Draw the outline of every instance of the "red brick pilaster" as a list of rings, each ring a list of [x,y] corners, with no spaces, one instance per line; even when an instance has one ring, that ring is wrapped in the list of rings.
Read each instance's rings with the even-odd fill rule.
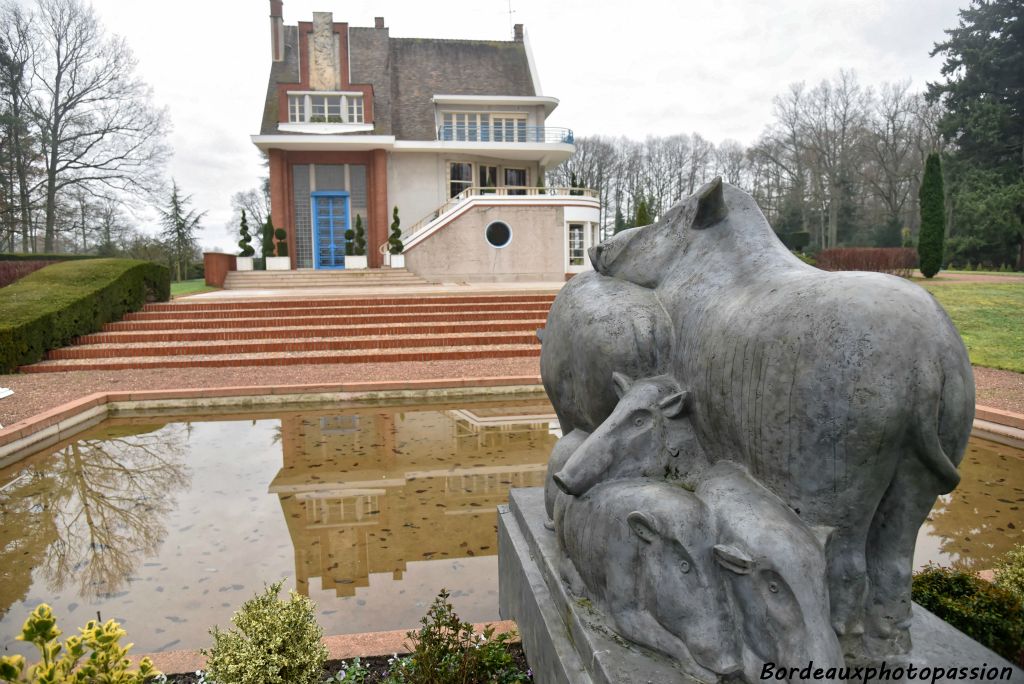
[[[296,261],[294,226],[290,220],[289,183],[288,175],[290,170],[287,164],[287,153],[283,150],[272,148],[269,152],[269,170],[271,213],[271,217],[275,228],[284,228],[287,233],[287,239],[292,268],[295,268]],[[257,230],[263,230],[261,225]]]
[[[367,249],[368,257],[368,266],[372,268],[380,268],[383,264],[383,258],[380,252],[380,245],[387,241],[390,216],[387,200],[387,152],[382,149],[372,150],[371,161],[370,165],[368,239]]]

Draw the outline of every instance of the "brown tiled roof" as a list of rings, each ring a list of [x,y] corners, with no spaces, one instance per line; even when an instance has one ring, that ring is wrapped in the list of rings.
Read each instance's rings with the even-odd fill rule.
[[[534,96],[535,92],[523,42],[504,41],[389,38],[388,29],[350,27],[349,32],[350,74],[352,83],[371,83],[374,90],[375,135],[393,135],[402,140],[432,140],[436,138],[432,97],[436,95]],[[272,66],[261,133],[277,133],[277,113],[276,83],[298,82],[298,27],[285,27],[285,60]]]

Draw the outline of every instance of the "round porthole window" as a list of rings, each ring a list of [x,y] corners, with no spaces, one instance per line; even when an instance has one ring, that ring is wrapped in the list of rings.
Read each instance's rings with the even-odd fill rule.
[[[512,233],[511,229],[507,223],[500,221],[494,221],[487,226],[485,230],[485,238],[490,245],[496,248],[502,248],[507,246],[511,241],[512,237]]]

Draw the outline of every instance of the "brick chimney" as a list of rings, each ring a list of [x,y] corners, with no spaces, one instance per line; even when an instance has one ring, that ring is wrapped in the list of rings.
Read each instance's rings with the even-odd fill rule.
[[[523,30],[523,24],[514,24],[514,42],[522,43],[524,41]]]
[[[375,17],[375,29],[384,29],[385,27],[384,17]]]
[[[270,0],[271,46],[272,44],[272,61],[277,62],[284,60],[284,35],[283,12],[283,0]]]

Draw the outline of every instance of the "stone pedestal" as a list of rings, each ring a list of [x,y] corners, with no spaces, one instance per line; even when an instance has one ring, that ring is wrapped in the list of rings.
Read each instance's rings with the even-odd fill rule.
[[[544,527],[545,515],[542,488],[512,489],[509,506],[499,506],[499,606],[501,618],[517,621],[529,662],[537,682],[547,684],[691,684],[698,681],[679,671],[669,659],[624,640],[612,632],[586,598],[571,595],[560,578],[559,565],[563,560],[555,534]],[[914,645],[913,653],[907,661],[917,668],[1012,668],[1011,682],[1024,684],[1024,671],[964,635],[927,611],[915,605],[911,633]],[[930,679],[935,682],[970,681],[966,670],[963,677]],[[907,664],[889,663],[890,668]],[[992,681],[1007,681],[996,676]]]

